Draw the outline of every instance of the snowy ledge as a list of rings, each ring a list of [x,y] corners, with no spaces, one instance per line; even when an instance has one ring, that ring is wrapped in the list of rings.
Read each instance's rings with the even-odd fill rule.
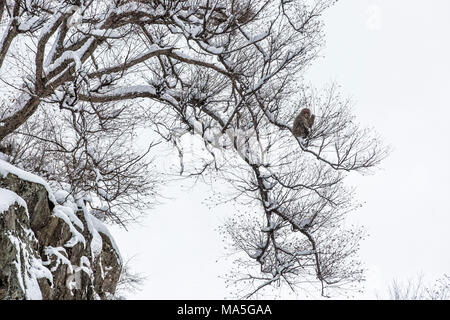
[[[47,182],[42,178],[36,175],[16,167],[5,161],[0,159],[0,175],[4,178],[6,178],[8,174],[12,173],[11,174],[15,175],[21,179],[30,182],[39,184],[45,187],[48,193],[49,200],[55,204],[57,204],[51,188]]]
[[[10,207],[16,203],[20,206],[25,208],[27,215],[29,219],[29,215],[27,207],[25,200],[18,195],[12,191],[8,190],[9,189],[0,188],[0,214],[1,214],[9,209]]]
[[[23,299],[84,299],[92,295],[104,298],[109,294],[113,294],[120,275],[121,266],[123,261],[118,248],[106,225],[91,214],[83,199],[75,200],[67,191],[61,190],[54,192],[47,181],[36,175],[16,167],[5,161],[0,159],[0,180],[4,179],[0,192],[0,219],[3,212],[13,209],[24,208],[28,218],[32,216],[40,221],[47,221],[49,215],[58,218],[57,224],[70,226],[68,228],[56,227],[54,223],[49,224],[50,229],[46,231],[44,226],[41,233],[42,239],[38,237],[31,225],[30,219],[12,227],[0,231],[0,236],[8,240],[6,245],[15,248],[14,252],[8,256],[0,247],[0,262],[13,266],[13,273],[7,276],[7,281],[0,285],[0,298],[17,296]],[[33,198],[37,191],[39,196],[44,195],[56,205],[52,206],[33,206],[28,210],[29,197]],[[89,285],[79,287],[79,272],[88,273]],[[53,278],[55,274],[59,274],[62,266],[66,266],[66,276]],[[74,247],[78,242],[83,245],[74,250],[66,250]],[[44,245],[44,252],[40,252],[36,248]],[[107,254],[108,259],[102,259],[103,252]],[[109,275],[106,282],[104,269]],[[37,281],[45,277],[48,281]],[[68,239],[61,243],[61,237]],[[25,181],[31,184],[16,183]],[[109,245],[105,246],[106,237]],[[45,188],[37,188],[34,184]],[[59,233],[64,229],[64,234]]]

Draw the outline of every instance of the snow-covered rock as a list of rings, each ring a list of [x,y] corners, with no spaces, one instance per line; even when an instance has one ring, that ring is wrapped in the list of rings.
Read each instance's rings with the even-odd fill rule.
[[[105,225],[90,214],[86,207],[75,204],[72,198],[62,192],[53,193],[48,184],[41,178],[19,169],[0,159],[0,300],[5,299],[107,299],[114,294],[121,270],[122,261],[116,245]]]

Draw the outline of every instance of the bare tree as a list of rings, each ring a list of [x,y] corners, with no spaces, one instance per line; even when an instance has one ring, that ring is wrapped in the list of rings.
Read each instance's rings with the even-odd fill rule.
[[[212,173],[229,183],[235,191],[232,199],[258,209],[256,214],[237,215],[223,229],[231,236],[233,247],[246,256],[240,263],[246,273],[235,272],[237,282],[246,282],[251,286],[245,296],[250,297],[268,285],[286,284],[294,290],[305,281],[318,283],[322,294],[326,295],[325,288],[343,288],[362,279],[362,269],[355,257],[363,232],[358,229],[345,229],[343,222],[346,214],[358,206],[343,181],[348,172],[368,172],[386,156],[386,150],[370,132],[359,127],[351,115],[350,102],[342,98],[334,85],[322,90],[310,89],[302,82],[302,76],[323,45],[321,14],[334,0],[224,0],[132,1],[128,0],[76,1],[9,0],[1,4],[3,41],[0,45],[0,77],[10,93],[3,98],[0,114],[0,142],[19,145],[11,156],[16,162],[57,182],[67,184],[71,192],[82,197],[95,209],[120,222],[153,195],[155,179],[148,175],[147,157],[133,152],[133,138],[140,127],[150,127],[165,141],[175,146],[180,156],[180,175],[188,177],[198,177]],[[309,137],[304,140],[292,136],[292,120],[304,106],[316,113],[316,121]],[[184,161],[185,152],[180,137],[188,132],[201,137],[208,152],[189,164]]]
[[[450,300],[450,277],[447,275],[445,275],[441,278],[435,281],[434,285],[428,285],[424,283],[423,279],[423,275],[419,275],[416,279],[410,279],[406,281],[402,282],[394,279],[389,287],[389,299],[394,300]]]
[[[147,278],[143,275],[139,273],[132,271],[131,264],[133,258],[128,259],[122,266],[120,277],[118,282],[114,296],[110,297],[110,299],[115,300],[121,300],[126,299],[126,296],[131,293],[134,293],[140,290],[144,284],[144,283]]]

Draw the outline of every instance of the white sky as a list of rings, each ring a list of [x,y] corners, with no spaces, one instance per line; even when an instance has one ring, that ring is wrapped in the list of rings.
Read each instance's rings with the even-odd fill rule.
[[[317,87],[334,80],[342,86],[342,92],[352,97],[355,102],[354,111],[362,125],[373,127],[384,136],[384,141],[392,146],[393,152],[382,164],[381,169],[372,176],[352,176],[347,182],[357,187],[357,197],[366,204],[350,218],[352,222],[366,227],[370,235],[363,243],[359,256],[369,269],[366,292],[359,298],[374,298],[377,292],[382,294],[393,278],[406,279],[423,272],[426,280],[431,282],[445,273],[450,274],[450,148],[449,135],[450,103],[450,0],[421,1],[417,0],[341,0],[325,14],[326,47],[323,52],[324,58],[316,61],[308,76]],[[222,258],[225,252],[217,228],[234,207],[226,206],[210,209],[204,203],[211,194],[209,187],[200,184],[191,189],[183,188],[175,182],[164,190],[169,199],[151,211],[143,224],[134,226],[127,232],[114,228],[112,232],[125,258],[136,256],[133,261],[134,270],[146,274],[148,278],[142,291],[128,297],[136,299],[219,299],[231,297],[221,277],[229,270],[229,262]]]

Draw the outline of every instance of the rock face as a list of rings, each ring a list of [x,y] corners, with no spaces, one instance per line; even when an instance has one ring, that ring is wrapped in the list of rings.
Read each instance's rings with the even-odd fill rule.
[[[88,211],[83,202],[76,201],[67,193],[63,191],[53,192],[44,180],[12,166],[0,159],[0,300],[5,299],[108,299],[113,297],[120,275],[122,263],[119,252],[106,227]]]

